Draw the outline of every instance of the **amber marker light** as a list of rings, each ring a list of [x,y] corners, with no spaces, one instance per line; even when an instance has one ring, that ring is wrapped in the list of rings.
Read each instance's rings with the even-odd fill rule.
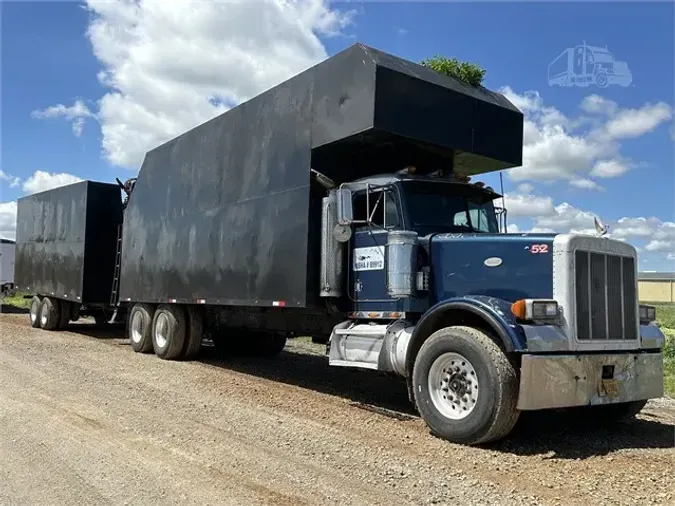
[[[526,319],[526,301],[523,299],[518,300],[512,304],[511,309],[512,313],[519,319],[524,320]]]

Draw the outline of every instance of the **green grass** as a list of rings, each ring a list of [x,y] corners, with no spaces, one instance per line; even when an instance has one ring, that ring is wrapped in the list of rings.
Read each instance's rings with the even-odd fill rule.
[[[647,302],[645,303],[656,307],[656,322],[666,336],[666,342],[663,350],[664,356],[664,389],[667,396],[675,397],[675,304],[651,303]]]
[[[657,324],[662,328],[666,328],[675,329],[675,304],[650,304],[655,306],[656,310],[656,316]]]
[[[31,303],[31,299],[24,298],[25,293],[17,292],[10,296],[3,297],[0,301],[0,304],[5,305],[10,305],[14,307],[21,308],[29,308]]]

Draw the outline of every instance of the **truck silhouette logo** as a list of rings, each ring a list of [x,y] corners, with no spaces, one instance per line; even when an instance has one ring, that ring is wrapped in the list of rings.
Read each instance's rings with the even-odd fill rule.
[[[585,41],[581,44],[565,50],[548,65],[548,82],[550,86],[573,87],[573,86],[584,87],[595,85],[600,88],[605,88],[610,85],[629,86],[632,82],[632,74],[626,62],[616,60],[613,54],[606,47],[589,46]]]

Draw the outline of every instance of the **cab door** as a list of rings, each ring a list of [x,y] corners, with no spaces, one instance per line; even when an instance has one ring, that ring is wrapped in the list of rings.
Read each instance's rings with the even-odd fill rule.
[[[354,233],[349,261],[349,286],[350,296],[354,302],[356,311],[395,311],[394,300],[387,294],[386,281],[386,273],[385,248],[389,231],[400,228],[402,224],[399,196],[394,187],[378,190],[371,190],[368,199],[366,190],[354,193],[353,208],[355,220],[367,220],[368,224],[357,226]]]

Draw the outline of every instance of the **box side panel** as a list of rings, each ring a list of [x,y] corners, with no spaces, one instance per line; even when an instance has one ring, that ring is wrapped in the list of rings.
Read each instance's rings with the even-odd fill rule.
[[[311,124],[312,73],[305,73],[194,129],[147,154],[132,196],[125,211],[120,300],[160,302],[175,298],[177,302],[194,302],[200,298],[214,304],[271,306],[273,301],[285,301],[287,306],[303,307],[306,303],[306,292]]]
[[[375,64],[361,46],[353,46],[316,66],[313,70],[314,78],[312,136],[312,148],[342,140],[369,129],[373,126],[375,102]]]
[[[87,209],[85,243],[83,292],[83,302],[108,304],[110,302],[116,255],[118,226],[122,223],[122,201],[120,189],[117,185],[89,182],[87,194]]]
[[[17,237],[15,271],[15,283],[21,290],[73,300],[81,300],[84,258],[86,202],[86,181],[40,193],[19,200],[17,208]]]

